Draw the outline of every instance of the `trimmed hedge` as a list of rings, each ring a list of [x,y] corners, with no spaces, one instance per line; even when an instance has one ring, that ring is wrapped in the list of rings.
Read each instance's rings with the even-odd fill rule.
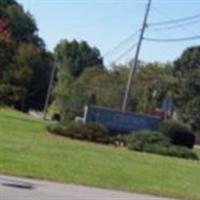
[[[199,159],[197,155],[191,150],[185,147],[172,145],[167,146],[155,145],[146,145],[144,149],[145,152],[158,154],[163,155],[174,157],[189,159],[197,160]]]
[[[48,125],[47,129],[52,133],[76,139],[84,140],[98,143],[109,144],[114,141],[117,141],[116,145],[122,146],[121,143],[122,142],[128,146],[128,149],[143,152],[153,153],[163,155],[174,157],[184,158],[197,160],[198,156],[190,149],[185,147],[175,145],[171,143],[172,139],[165,131],[165,135],[159,132],[155,132],[148,130],[144,130],[136,132],[131,133],[127,135],[120,135],[113,137],[110,136],[108,130],[103,126],[97,123],[93,123],[83,124],[79,122],[70,122],[66,124],[58,123]],[[185,131],[183,135],[185,136]]]
[[[135,150],[142,151],[145,147],[146,146],[150,144],[152,145],[169,146],[170,144],[170,142],[168,138],[162,134],[161,133],[147,130],[141,130],[143,131],[134,132],[124,137],[125,140],[127,144],[129,149],[133,149]]]
[[[190,159],[198,160],[198,156],[191,150],[189,148],[178,146],[171,144],[169,138],[168,138],[164,135],[162,133],[156,132],[147,131],[143,130],[145,131],[141,131],[133,133],[124,138],[125,139],[128,145],[128,149],[143,152],[153,153],[163,155],[174,157]]]
[[[107,144],[111,141],[110,140],[108,133],[108,130],[103,126],[99,124],[95,123],[90,123],[84,124],[80,122],[69,122],[66,124],[59,123],[57,124],[51,124],[47,126],[48,131],[52,133],[76,139],[84,140],[101,143]]]
[[[184,146],[189,148],[193,148],[193,147],[195,143],[195,135],[190,128],[180,122],[173,120],[169,120],[162,122],[160,128],[160,132],[161,132],[168,137],[169,137],[172,144],[177,145]]]

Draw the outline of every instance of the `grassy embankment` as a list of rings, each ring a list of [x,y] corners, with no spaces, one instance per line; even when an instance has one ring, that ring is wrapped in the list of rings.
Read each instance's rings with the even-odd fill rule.
[[[47,133],[45,129],[45,122],[33,119],[28,116],[18,112],[6,109],[0,111],[0,173],[21,176],[37,178],[95,186],[107,188],[112,188],[125,191],[138,192],[161,195],[166,196],[177,197],[181,199],[200,200],[200,162],[159,156],[149,154],[133,152],[123,149],[119,149],[109,146],[98,145],[82,142],[72,140],[54,136]],[[200,149],[196,151],[200,154]]]

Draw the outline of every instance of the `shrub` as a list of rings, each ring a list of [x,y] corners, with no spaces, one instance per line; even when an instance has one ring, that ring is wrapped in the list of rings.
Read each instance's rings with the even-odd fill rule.
[[[47,125],[47,129],[50,133],[54,133],[57,134],[62,135],[62,134],[64,131],[64,126],[60,123],[52,123]]]
[[[174,157],[193,159],[197,160],[198,156],[191,150],[185,147],[177,146],[171,144],[169,138],[164,135],[163,134],[158,132],[144,131],[140,131],[131,134],[125,137],[127,142],[129,150],[134,150],[144,152],[152,153]]]
[[[129,149],[137,150],[139,151],[143,151],[144,148],[148,145],[152,145],[169,146],[170,144],[169,139],[165,136],[162,134],[158,132],[148,131],[149,130],[144,130],[142,131],[134,132],[126,136],[125,135],[125,140],[127,144]]]
[[[96,123],[89,123],[84,125],[87,127],[88,133],[88,140],[95,142],[104,143],[109,143],[110,139],[109,136],[108,131],[103,125]]]
[[[191,130],[190,128],[183,124],[177,121],[171,120],[167,120],[162,123],[160,127],[160,132],[161,132],[165,135],[170,138],[172,144],[177,145],[179,145],[184,146],[189,148],[193,148],[193,147],[195,143],[195,136]]]
[[[164,155],[168,156],[181,158],[190,159],[198,160],[199,159],[197,155],[190,149],[185,147],[172,145],[167,146],[155,145],[146,145],[143,150],[144,151],[150,153],[155,153],[157,154]]]
[[[89,131],[86,126],[83,126],[85,125],[79,122],[68,122],[65,126],[64,124],[65,129],[64,127],[64,135],[66,136],[70,136],[72,138],[78,139],[87,140],[88,136],[87,136]]]
[[[109,137],[107,129],[103,126],[99,124],[95,123],[81,124],[83,123],[77,122],[69,122],[66,124],[61,124],[63,123],[47,125],[49,126],[46,128],[50,131],[49,132],[57,134],[64,136],[73,138],[77,139],[86,140],[94,142],[103,143],[109,143]]]

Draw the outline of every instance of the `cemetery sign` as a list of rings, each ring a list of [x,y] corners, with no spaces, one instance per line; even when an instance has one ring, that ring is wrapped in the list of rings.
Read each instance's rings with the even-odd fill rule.
[[[136,131],[144,129],[157,130],[161,121],[162,120],[158,117],[152,116],[151,115],[141,114],[129,112],[123,112],[116,110],[108,108],[96,106],[87,106],[85,107],[84,120],[83,118],[84,123],[93,122],[99,123],[103,125],[109,130],[112,132],[119,133],[128,133],[132,131]]]

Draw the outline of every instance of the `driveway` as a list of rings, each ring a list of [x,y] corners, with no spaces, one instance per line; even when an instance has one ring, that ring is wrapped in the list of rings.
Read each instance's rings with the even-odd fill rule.
[[[30,179],[23,178],[19,178],[8,176],[0,175],[0,199],[3,200],[169,200],[171,199],[158,197],[147,195],[128,193],[111,190],[94,188],[93,187],[79,186],[71,184],[63,184],[45,181],[34,180]]]

